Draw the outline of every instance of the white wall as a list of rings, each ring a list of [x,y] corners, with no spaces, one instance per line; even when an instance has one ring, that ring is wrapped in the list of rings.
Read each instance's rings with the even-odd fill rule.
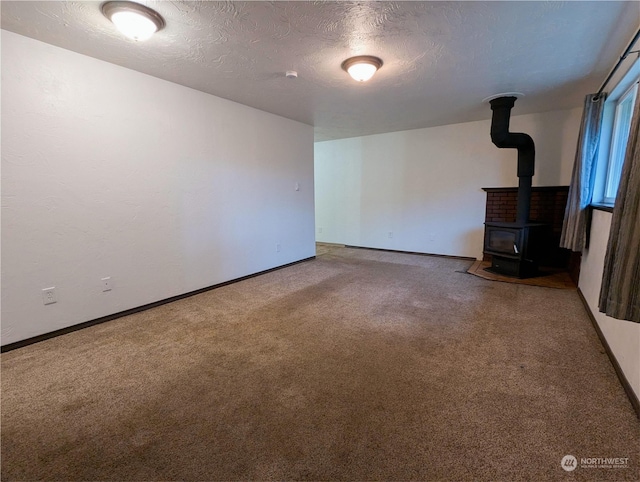
[[[486,193],[480,188],[517,186],[517,151],[513,149],[498,149],[490,141],[490,120],[315,143],[316,223],[318,241],[369,247],[482,258]],[[536,143],[536,173],[533,180],[534,186],[569,185],[581,116],[581,109],[511,117],[511,131],[529,133]],[[517,101],[513,113],[517,115]]]
[[[610,229],[612,214],[594,209],[591,227],[589,248],[584,250],[582,254],[579,287],[609,346],[619,365],[637,397],[640,398],[640,324],[611,318],[598,311],[598,304],[604,266],[604,262]],[[629,87],[638,73],[640,66],[635,56],[628,56],[621,64],[607,86],[610,91],[609,99],[616,99]],[[609,151],[606,128],[600,146],[594,193],[594,201],[602,201]],[[611,104],[605,107],[604,126],[609,121],[612,125]],[[638,49],[640,41],[633,46],[632,50]]]
[[[594,210],[593,215],[589,248],[584,250],[582,256],[579,286],[599,326],[620,366],[636,395],[640,398],[640,324],[616,319],[607,316],[598,310],[598,302],[604,266],[604,261],[611,223],[611,213],[598,210]]]
[[[2,345],[295,261],[314,255],[313,157],[313,128],[308,126],[11,33],[2,30]],[[55,285],[59,302],[44,307],[41,290]],[[102,293],[101,277],[112,276],[113,291]]]

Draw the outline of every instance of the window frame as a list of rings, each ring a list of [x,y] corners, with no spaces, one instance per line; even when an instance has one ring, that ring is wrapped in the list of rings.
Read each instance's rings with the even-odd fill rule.
[[[603,114],[597,156],[594,169],[593,179],[593,189],[591,203],[592,206],[602,208],[612,208],[616,198],[610,198],[605,200],[605,194],[610,167],[610,159],[615,120],[616,108],[620,99],[640,81],[640,58],[637,58],[613,88],[608,96],[603,109]],[[640,95],[639,91],[636,95]]]
[[[615,100],[615,107],[613,117],[613,124],[611,130],[611,138],[608,153],[608,158],[604,188],[602,203],[606,205],[613,205],[616,198],[626,150],[633,111],[638,90],[638,80],[636,79],[631,85],[619,98]],[[623,109],[622,105],[628,101],[631,106],[628,121],[625,117],[625,122],[626,132],[621,131],[621,126]],[[624,148],[620,149],[621,137],[625,137],[624,144]]]

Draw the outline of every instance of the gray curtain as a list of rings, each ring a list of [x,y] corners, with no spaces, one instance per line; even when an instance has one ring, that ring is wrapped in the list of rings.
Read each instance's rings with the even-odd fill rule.
[[[640,323],[640,133],[640,95],[637,95],[635,104],[620,182],[614,207],[607,249],[599,302],[599,310],[612,317]]]
[[[589,211],[588,207],[592,199],[595,168],[597,158],[603,112],[606,94],[602,93],[598,98],[595,94],[586,95],[581,126],[577,146],[576,156],[570,185],[560,241],[560,246],[580,253],[587,245],[589,222]]]

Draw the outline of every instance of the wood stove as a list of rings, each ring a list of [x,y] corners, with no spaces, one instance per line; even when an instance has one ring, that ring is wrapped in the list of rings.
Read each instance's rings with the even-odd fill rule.
[[[541,255],[540,247],[544,245],[544,238],[547,233],[548,226],[540,223],[527,223],[521,226],[516,223],[498,222],[486,222],[485,227],[484,254],[491,254],[492,264],[489,270],[497,273],[520,278],[531,277],[537,275],[538,261]]]
[[[492,111],[491,136],[492,142],[499,148],[517,148],[517,173],[519,180],[517,200],[516,222],[512,223],[486,222],[485,227],[484,254],[491,254],[492,262],[490,270],[500,274],[522,278],[536,275],[541,248],[544,244],[544,238],[547,225],[529,222],[532,180],[534,174],[535,146],[532,138],[527,134],[509,132],[510,114],[517,98],[513,96],[498,96],[490,101]]]

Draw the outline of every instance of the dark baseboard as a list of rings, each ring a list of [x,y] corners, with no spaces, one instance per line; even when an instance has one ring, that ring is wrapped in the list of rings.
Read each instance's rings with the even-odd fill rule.
[[[242,277],[217,284],[147,304],[85,322],[74,325],[30,338],[5,345],[0,348],[1,353],[6,352],[70,333],[126,316],[137,313],[202,293],[218,288],[288,267],[315,259],[317,257],[314,256],[273,268]]]
[[[640,419],[640,401],[630,384],[620,366],[608,343],[597,322],[580,288],[576,289],[596,332],[608,356],[619,379],[639,419]]]
[[[346,248],[363,249],[386,252],[408,254],[426,256],[448,258],[452,259],[456,259],[468,261],[476,261],[476,258],[459,256],[447,255],[408,251],[377,248],[368,247],[364,246],[344,245]]]

